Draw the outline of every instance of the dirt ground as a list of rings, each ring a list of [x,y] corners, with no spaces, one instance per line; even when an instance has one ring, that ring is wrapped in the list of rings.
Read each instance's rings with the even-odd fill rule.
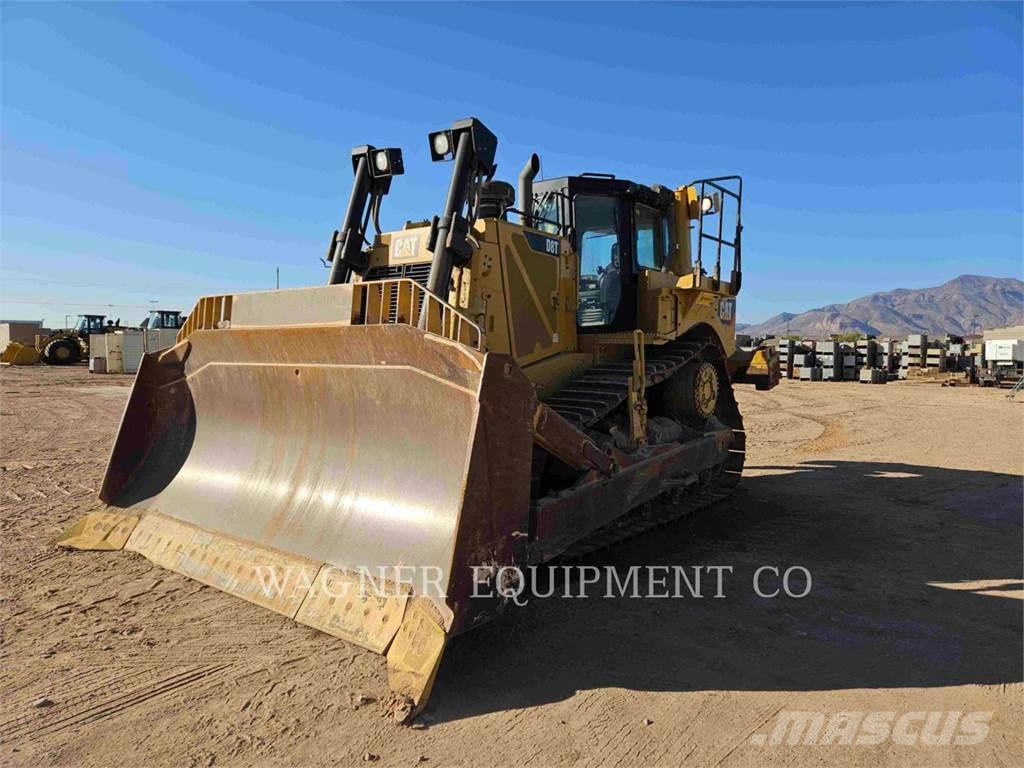
[[[877,385],[786,382],[767,394],[744,389],[739,396],[749,433],[748,471],[742,491],[707,514],[668,526],[590,559],[593,564],[733,565],[723,599],[539,599],[449,645],[429,709],[415,728],[385,720],[373,702],[387,692],[383,658],[166,571],[135,554],[57,551],[50,542],[61,530],[91,509],[131,379],[42,366],[0,371],[0,545],[2,549],[2,661],[0,665],[0,762],[18,766],[242,766],[414,765],[1017,766],[1024,764],[1022,658],[1022,475],[1024,471],[1024,402],[1010,402],[998,391],[908,383]],[[778,713],[791,712],[992,712],[988,735],[977,745],[777,745],[768,738]],[[752,573],[761,565],[807,567],[814,584],[808,597],[762,599],[752,589]]]

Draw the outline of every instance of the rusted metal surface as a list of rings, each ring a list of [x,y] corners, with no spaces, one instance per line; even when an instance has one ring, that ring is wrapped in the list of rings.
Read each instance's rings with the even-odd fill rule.
[[[533,392],[523,373],[504,356],[482,354],[406,325],[243,328],[195,331],[186,342],[163,354],[146,356],[121,425],[100,496],[114,511],[132,515],[155,513],[240,542],[317,563],[382,573],[400,566],[409,569],[394,580],[412,580],[415,593],[432,599],[450,629],[456,608],[489,610],[484,603],[470,605],[472,566],[485,561],[511,562],[515,531],[527,531]],[[441,594],[415,580],[433,579]]]
[[[534,438],[537,444],[573,468],[581,470],[595,469],[606,475],[614,470],[614,460],[601,450],[588,436],[547,405],[538,404],[534,416]]]
[[[536,536],[530,547],[529,558],[531,562],[545,562],[564,552],[574,543],[632,509],[654,498],[665,490],[668,482],[684,473],[698,473],[720,465],[726,460],[733,438],[731,430],[722,429],[685,443],[662,446],[650,449],[649,457],[622,469],[609,478],[594,478],[556,496],[541,499],[534,506],[536,521]]]
[[[146,514],[140,520],[124,548],[142,555],[161,566],[286,616],[295,616],[318,572],[320,565],[312,560],[285,553],[201,528],[161,514]],[[277,583],[267,584],[271,578]]]

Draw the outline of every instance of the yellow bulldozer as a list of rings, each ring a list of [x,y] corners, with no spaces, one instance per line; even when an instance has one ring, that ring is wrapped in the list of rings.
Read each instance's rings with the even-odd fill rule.
[[[58,543],[82,549],[128,549],[160,565],[385,655],[399,719],[411,716],[424,706],[447,641],[502,612],[519,568],[579,556],[723,499],[740,482],[746,440],[732,385],[742,380],[767,389],[778,382],[778,361],[767,348],[738,356],[735,343],[736,298],[741,288],[742,179],[736,176],[700,180],[671,189],[592,173],[538,181],[538,156],[531,156],[514,187],[494,178],[497,138],[474,117],[428,135],[432,160],[453,163],[444,208],[432,219],[381,233],[378,213],[394,178],[404,173],[400,149],[363,146],[352,150],[353,186],[344,219],[328,250],[329,278],[325,286],[201,297],[171,348],[145,355],[119,429],[99,497],[108,505],[69,528]]]

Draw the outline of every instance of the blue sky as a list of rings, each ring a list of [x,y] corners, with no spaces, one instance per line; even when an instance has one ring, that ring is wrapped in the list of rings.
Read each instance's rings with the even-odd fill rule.
[[[748,322],[892,288],[933,286],[961,273],[1022,277],[1024,132],[1021,5],[976,3],[889,5],[559,4],[413,5],[29,4],[2,5],[0,317],[41,318],[62,326],[65,314],[103,309],[128,321],[141,319],[149,302],[186,310],[204,293],[274,287],[274,267],[280,267],[282,287],[319,284],[327,278],[319,259],[342,215],[351,179],[348,149],[360,143],[403,146],[407,168],[383,206],[385,229],[439,210],[450,166],[430,164],[425,133],[466,115],[479,116],[499,136],[499,177],[513,179],[530,151],[540,152],[546,177],[594,170],[673,187],[700,176],[740,173],[745,176],[745,277],[738,316]]]

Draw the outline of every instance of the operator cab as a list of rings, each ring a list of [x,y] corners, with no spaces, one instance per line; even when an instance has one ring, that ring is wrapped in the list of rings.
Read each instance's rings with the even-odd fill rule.
[[[96,315],[84,314],[78,316],[78,320],[73,329],[81,335],[105,332],[104,323],[106,316],[102,315]]]
[[[162,310],[151,310],[149,317],[142,322],[140,327],[147,330],[166,329],[180,329],[183,324],[183,319],[180,311]]]
[[[582,332],[628,330],[636,326],[638,277],[642,269],[667,270],[674,243],[672,220],[673,191],[659,186],[649,187],[603,174],[584,174],[535,182],[535,226],[544,231],[569,237],[579,255],[580,265],[577,323]]]

